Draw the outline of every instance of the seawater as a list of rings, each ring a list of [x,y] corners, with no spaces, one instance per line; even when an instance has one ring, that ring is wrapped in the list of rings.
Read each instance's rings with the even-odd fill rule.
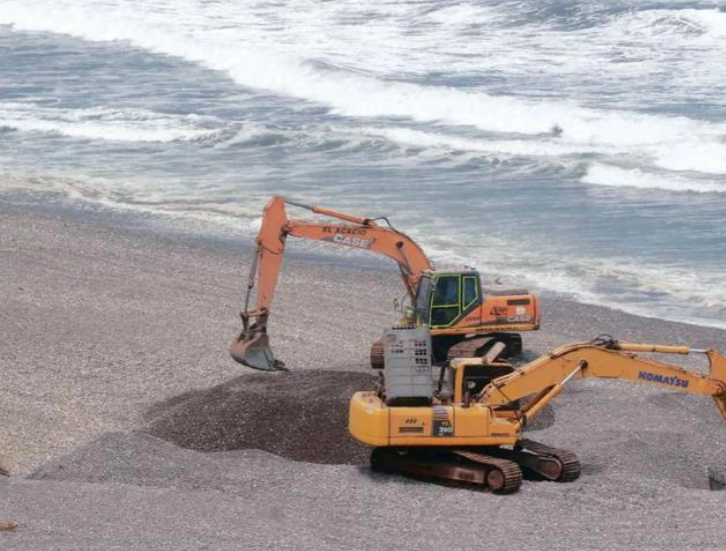
[[[163,219],[187,220],[198,232],[215,231],[250,241],[266,199],[274,193],[371,217],[385,216],[422,243],[440,268],[474,265],[490,280],[502,274],[505,281],[641,314],[726,327],[726,10],[725,2],[597,1],[384,2],[125,0],[26,1],[4,0],[0,15],[0,123],[3,187],[22,180],[33,191],[60,193],[66,202],[89,208],[139,211]]]

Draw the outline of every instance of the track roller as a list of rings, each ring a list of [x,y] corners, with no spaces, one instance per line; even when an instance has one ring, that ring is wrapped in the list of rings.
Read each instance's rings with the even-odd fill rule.
[[[548,480],[559,482],[570,482],[578,479],[581,473],[580,461],[574,453],[556,448],[528,439],[521,439],[512,453],[524,457],[529,464],[510,458],[515,462]]]
[[[399,450],[388,448],[376,448],[371,455],[371,468],[375,471],[402,475],[427,480],[439,481],[477,490],[488,490],[498,494],[514,493],[519,489],[522,479],[522,472],[516,463],[506,460],[466,450]]]

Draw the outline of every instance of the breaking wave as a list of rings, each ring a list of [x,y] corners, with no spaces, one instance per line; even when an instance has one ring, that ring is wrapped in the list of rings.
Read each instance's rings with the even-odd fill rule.
[[[0,102],[0,125],[6,129],[43,132],[78,138],[98,140],[129,142],[167,142],[195,140],[212,136],[220,132],[220,122],[212,117],[204,117],[196,115],[180,115],[160,113],[144,109],[115,109],[104,107],[99,107],[80,109],[66,109],[58,107],[46,107],[32,103],[12,102]]]
[[[591,151],[627,148],[631,155],[646,155],[658,166],[674,170],[693,170],[719,174],[726,173],[726,125],[682,117],[588,108],[568,101],[537,100],[488,94],[482,91],[382,79],[359,71],[323,69],[304,58],[305,52],[297,56],[288,50],[278,54],[273,46],[264,50],[253,42],[247,42],[243,33],[222,27],[207,13],[197,13],[191,7],[186,19],[170,21],[162,4],[154,8],[136,3],[88,7],[75,3],[56,2],[27,4],[8,0],[0,13],[0,23],[11,24],[20,29],[64,33],[92,41],[123,40],[153,52],[180,57],[229,74],[239,84],[325,105],[334,113],[350,117],[396,117],[414,121],[472,127],[488,132],[535,136],[556,134],[552,147],[575,148]],[[161,136],[152,129],[145,133],[140,134],[158,140]],[[714,12],[703,17],[708,21],[723,14]]]
[[[726,181],[705,180],[676,175],[657,174],[637,169],[625,169],[605,164],[595,163],[589,167],[582,181],[588,184],[618,187],[628,187],[644,189],[653,189],[677,192],[713,193],[726,194]]]

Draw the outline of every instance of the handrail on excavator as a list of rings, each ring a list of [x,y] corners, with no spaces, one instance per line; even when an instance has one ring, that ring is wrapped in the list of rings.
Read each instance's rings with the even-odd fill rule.
[[[283,198],[284,202],[289,205],[295,206],[309,210],[314,213],[323,215],[366,226],[373,227],[377,225],[372,219],[360,217],[350,214],[314,205],[310,205],[289,200]]]

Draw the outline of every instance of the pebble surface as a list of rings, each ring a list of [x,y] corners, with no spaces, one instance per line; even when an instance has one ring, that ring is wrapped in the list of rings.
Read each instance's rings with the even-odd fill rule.
[[[346,436],[345,419],[348,396],[373,378],[367,363],[368,347],[394,316],[387,306],[401,292],[395,272],[349,269],[293,257],[286,260],[269,333],[276,353],[293,371],[271,375],[249,372],[229,359],[226,346],[238,330],[237,315],[250,251],[199,240],[117,228],[54,211],[0,206],[2,357],[0,464],[11,476],[0,476],[0,522],[17,522],[15,531],[0,532],[1,549],[472,549],[510,547],[529,549],[726,549],[726,492],[709,490],[708,472],[723,472],[726,454],[726,426],[709,399],[615,381],[574,382],[533,427],[529,437],[577,452],[583,464],[583,477],[568,485],[526,481],[518,495],[496,496],[371,473],[365,465],[367,452]],[[545,323],[541,331],[525,335],[526,358],[532,358],[556,346],[609,333],[623,340],[726,348],[725,331],[633,316],[608,309],[545,297]]]

